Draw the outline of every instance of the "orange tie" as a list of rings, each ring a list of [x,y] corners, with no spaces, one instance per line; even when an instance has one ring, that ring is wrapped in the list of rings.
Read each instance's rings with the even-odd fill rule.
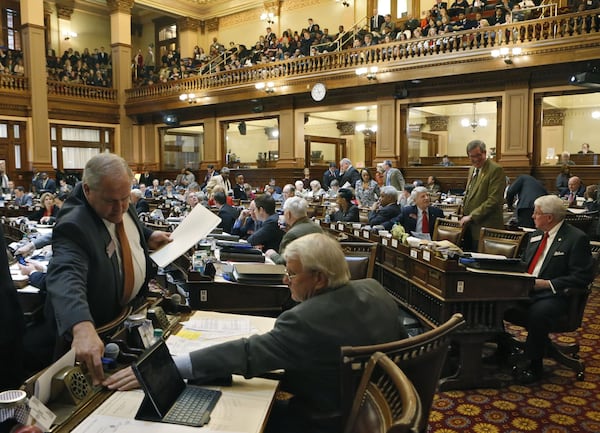
[[[130,245],[125,231],[123,222],[116,224],[116,232],[121,248],[121,258],[123,270],[123,294],[121,302],[125,306],[129,301],[133,291],[134,281],[134,274],[132,256]]]
[[[533,258],[529,265],[527,273],[532,274],[538,262],[542,255],[547,243],[548,237],[548,232],[544,232],[544,233],[543,237]]]

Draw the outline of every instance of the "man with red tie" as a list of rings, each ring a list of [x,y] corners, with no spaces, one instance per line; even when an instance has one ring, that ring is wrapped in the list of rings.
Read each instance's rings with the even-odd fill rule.
[[[522,384],[537,382],[543,377],[543,359],[549,340],[548,334],[557,317],[566,314],[569,303],[564,290],[570,288],[586,288],[594,278],[593,264],[589,241],[585,233],[564,221],[566,211],[560,198],[554,195],[546,195],[535,199],[533,217],[537,230],[532,233],[527,244],[522,260],[528,267],[528,272],[536,277],[533,291],[529,300],[506,312],[504,318],[510,322],[524,325],[528,331],[525,348],[525,355],[528,365],[518,372],[517,379]]]
[[[443,212],[440,208],[430,205],[430,198],[426,187],[420,186],[413,189],[411,197],[415,204],[403,207],[402,212],[399,218],[400,223],[408,234],[413,233],[419,235],[429,234],[430,238],[432,235],[436,219],[444,216]]]

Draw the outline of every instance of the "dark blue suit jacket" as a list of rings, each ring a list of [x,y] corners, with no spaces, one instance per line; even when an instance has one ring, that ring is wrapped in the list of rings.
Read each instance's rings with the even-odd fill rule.
[[[278,250],[284,232],[279,228],[278,221],[279,216],[275,214],[270,216],[263,222],[262,227],[253,233],[247,240],[251,245],[263,245],[263,251],[270,249]]]
[[[225,204],[218,210],[218,215],[222,220],[218,227],[222,228],[224,232],[231,234],[233,229],[233,226],[239,214],[239,210],[227,204]]]
[[[394,223],[394,219],[401,214],[401,209],[399,205],[395,203],[392,203],[380,208],[376,211],[369,212],[368,222],[371,226],[378,225],[383,225],[386,230],[390,230]]]
[[[535,178],[529,175],[520,175],[513,184],[510,185],[507,191],[506,202],[511,208],[516,195],[518,198],[516,209],[534,209],[534,202],[538,197],[549,194],[543,184]]]
[[[412,231],[416,231],[416,226],[418,214],[417,206],[413,205],[411,206],[405,206],[402,210],[401,214],[398,219],[398,221],[404,228],[406,232],[410,234]],[[442,210],[434,206],[428,206],[429,232],[432,236],[436,219],[438,218],[443,218],[444,214]]]
[[[558,294],[566,288],[585,288],[594,278],[593,263],[590,247],[589,239],[585,233],[565,222],[558,231],[540,269],[539,278],[550,280]],[[537,229],[527,240],[527,245],[521,261],[529,265],[541,241],[543,232]],[[536,294],[543,296],[543,292],[536,292]]]

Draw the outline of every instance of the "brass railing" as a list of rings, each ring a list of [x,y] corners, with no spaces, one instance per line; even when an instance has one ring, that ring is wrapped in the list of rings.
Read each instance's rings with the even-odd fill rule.
[[[339,75],[345,72],[349,73],[360,66],[375,66],[396,70],[415,67],[414,61],[404,67],[407,59],[422,59],[428,63],[433,59],[442,60],[446,57],[463,53],[481,51],[495,47],[509,47],[540,42],[554,41],[600,33],[600,10],[579,12],[495,26],[491,26],[434,36],[376,45],[372,47],[346,50],[299,58],[191,77],[185,79],[126,90],[128,102],[134,102],[150,98],[162,98],[186,92],[196,92],[246,86],[265,80],[282,79],[298,79],[317,74]]]

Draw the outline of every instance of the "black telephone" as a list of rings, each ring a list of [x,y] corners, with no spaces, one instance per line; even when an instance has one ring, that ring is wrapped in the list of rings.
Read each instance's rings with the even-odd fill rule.
[[[159,306],[155,306],[147,310],[147,318],[151,320],[154,328],[159,328],[163,330],[167,330],[170,326],[170,322],[163,308]]]
[[[71,405],[76,405],[87,398],[92,392],[92,388],[85,375],[79,366],[67,366],[60,370],[53,376],[51,384],[51,394],[50,401],[59,401]]]

